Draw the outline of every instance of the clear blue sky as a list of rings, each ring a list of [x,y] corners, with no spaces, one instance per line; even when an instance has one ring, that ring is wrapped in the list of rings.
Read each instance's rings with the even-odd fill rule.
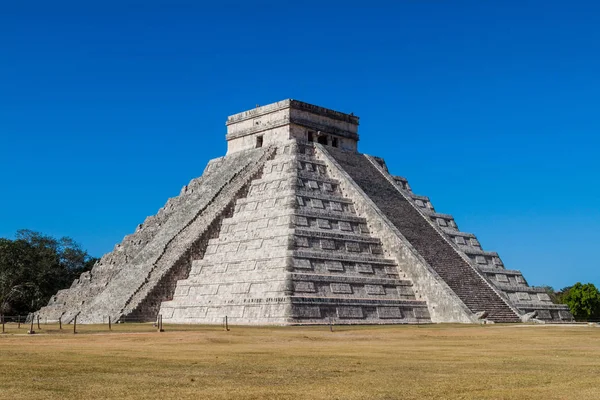
[[[599,239],[600,225],[600,137],[600,7],[597,2],[533,1],[413,1],[393,1],[211,2],[150,1],[128,2],[3,2],[0,6],[0,237],[12,237],[17,229],[28,228],[56,236],[71,236],[96,257],[109,251],[149,215],[153,214],[189,180],[200,175],[208,160],[225,154],[225,120],[228,115],[288,97],[360,115],[361,152],[384,157],[393,173],[407,177],[416,193],[430,196],[437,211],[453,214],[462,230],[477,234],[486,250],[498,251],[509,269],[521,269],[531,284],[547,284],[560,288],[578,281],[600,283]]]

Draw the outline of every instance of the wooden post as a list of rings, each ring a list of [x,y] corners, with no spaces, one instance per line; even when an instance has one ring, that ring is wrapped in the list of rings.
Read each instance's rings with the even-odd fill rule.
[[[38,314],[37,317],[37,325],[39,330],[41,330],[40,322],[40,318]]]
[[[329,320],[330,332],[333,332],[333,319],[330,315]]]
[[[162,315],[160,313],[157,317],[157,331],[160,332],[164,332],[162,319]]]
[[[59,321],[58,319],[59,323],[59,329],[62,330],[62,316],[59,316]]]
[[[112,329],[111,316],[108,316],[108,321],[109,331],[113,330]]]
[[[20,329],[20,323],[21,325],[20,320],[20,315],[17,316],[18,322],[18,329]]]
[[[225,316],[225,327],[226,331],[230,331],[229,327],[228,326],[228,318],[229,317]]]
[[[35,331],[33,330],[34,326],[34,316],[32,316],[30,324],[30,331],[29,329],[28,334],[35,334]]]
[[[76,314],[74,318],[73,329],[73,334],[74,334],[78,333],[76,332],[77,320],[77,316]]]

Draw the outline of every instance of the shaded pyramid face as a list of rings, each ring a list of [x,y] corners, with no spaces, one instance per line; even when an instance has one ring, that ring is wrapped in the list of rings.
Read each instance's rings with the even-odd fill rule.
[[[383,160],[357,153],[358,117],[291,100],[287,100],[231,116],[228,120],[228,155],[210,162],[200,178],[195,179],[138,229],[65,290],[60,291],[38,314],[45,319],[91,323],[122,320],[151,321],[161,314],[164,322],[220,324],[226,316],[231,324],[326,324],[458,322],[464,323],[538,321],[567,322],[573,319],[566,306],[553,304],[543,289],[529,286],[519,271],[505,269],[497,253],[484,251],[474,234],[460,232],[452,216],[435,212],[429,198],[413,194],[405,179],[390,175]]]

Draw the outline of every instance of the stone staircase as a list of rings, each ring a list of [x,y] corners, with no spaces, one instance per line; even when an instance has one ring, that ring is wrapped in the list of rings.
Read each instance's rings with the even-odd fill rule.
[[[429,323],[430,319],[426,302],[416,299],[410,280],[404,278],[395,262],[384,257],[379,240],[371,236],[365,219],[357,216],[352,202],[342,195],[337,181],[330,178],[324,165],[315,158],[313,145],[293,140],[279,148],[276,156],[265,164],[261,176],[251,182],[247,197],[238,199],[231,217],[224,219],[219,236],[210,240],[203,258],[194,262],[188,278],[179,281],[173,299],[162,303],[160,314],[167,323],[221,323],[225,315],[231,324],[325,324],[331,322],[339,324]]]
[[[178,277],[186,273],[185,269],[195,242],[200,240],[230,203],[235,200],[235,195],[245,183],[253,178],[252,170],[261,167],[269,156],[270,149],[264,148],[236,153],[210,162],[201,178],[193,180],[189,185],[183,188],[179,196],[169,200],[156,216],[147,218],[134,234],[126,236],[121,244],[117,245],[112,253],[105,255],[91,271],[83,274],[69,289],[60,292],[50,300],[48,305],[36,313],[51,322],[60,319],[65,323],[70,323],[77,315],[79,323],[102,323],[110,317],[115,321],[132,314],[143,320],[154,320],[158,308],[156,304],[169,297],[168,291],[174,289],[173,285],[164,285],[163,277],[167,275]],[[141,305],[153,307],[141,309]]]
[[[432,225],[378,169],[373,163],[363,155],[327,148],[327,152],[339,163],[344,170],[375,204],[425,260],[448,285],[473,313],[485,315],[487,319],[496,322],[521,322],[517,314],[478,272],[466,261],[462,257]]]
[[[384,160],[375,157],[365,156],[395,185],[426,219],[430,220],[452,245],[471,265],[477,271],[515,308],[522,314],[525,321],[534,318],[538,321],[557,323],[568,323],[574,321],[567,305],[561,304],[554,304],[544,288],[530,286],[520,271],[506,269],[498,253],[491,251],[485,251],[475,234],[460,231],[452,215],[436,212],[429,198],[413,193],[408,181],[402,177],[389,175]]]
[[[330,318],[338,323],[422,323],[430,321],[426,302],[416,299],[411,280],[407,279],[394,260],[385,258],[380,240],[372,236],[368,228],[366,219],[357,216],[353,202],[344,196],[340,189],[339,182],[329,176],[326,166],[314,156],[314,147],[309,144],[298,143],[298,171],[297,206],[295,220],[292,279],[294,287],[292,302],[292,315],[300,323],[324,323]]]

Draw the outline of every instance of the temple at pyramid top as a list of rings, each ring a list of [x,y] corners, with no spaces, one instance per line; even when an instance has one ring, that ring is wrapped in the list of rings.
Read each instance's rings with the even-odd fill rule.
[[[168,323],[220,324],[226,316],[231,324],[404,324],[421,323],[570,322],[573,318],[566,305],[554,304],[544,288],[530,286],[520,271],[506,268],[499,254],[484,248],[474,233],[462,231],[452,215],[435,210],[431,198],[414,193],[405,178],[391,174],[382,158],[358,153],[358,117],[293,100],[285,100],[230,116],[227,121],[228,154],[209,161],[202,175],[187,184],[154,215],[149,217],[68,288],[60,291],[36,315],[51,321],[94,323],[105,321],[153,321],[159,316]]]
[[[288,99],[229,116],[226,123],[227,127],[228,154],[243,150],[282,143],[290,139],[295,138],[352,151],[357,151],[359,117],[306,103],[296,100]]]

